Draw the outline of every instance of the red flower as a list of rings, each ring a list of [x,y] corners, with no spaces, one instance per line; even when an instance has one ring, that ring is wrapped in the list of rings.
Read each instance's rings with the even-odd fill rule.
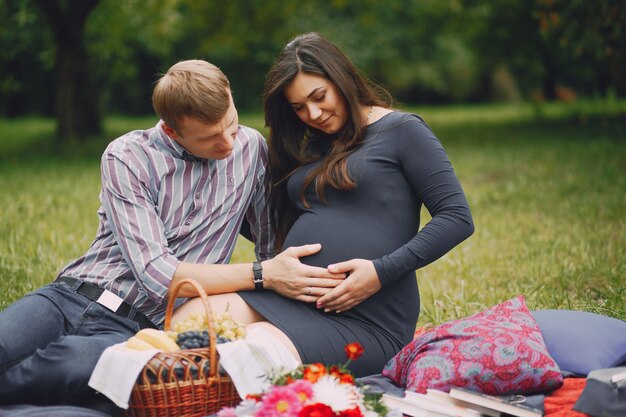
[[[343,375],[342,373],[339,379],[341,384],[354,384],[355,380],[354,381],[354,376],[348,373],[344,373]]]
[[[259,394],[247,394],[245,397],[245,399],[249,400],[253,400],[257,402],[260,402],[262,396]]]
[[[298,417],[333,417],[334,413],[331,407],[325,404],[320,403],[316,403],[303,407],[298,414]],[[353,416],[345,416],[347,417],[351,417]],[[356,414],[354,417],[357,417]]]
[[[342,373],[341,369],[338,366],[334,365],[333,367],[332,365],[328,372],[329,374],[330,375],[335,377],[339,379],[341,377]]]
[[[345,351],[348,359],[351,360],[355,360],[359,358],[363,353],[364,349],[360,343],[356,342],[355,342],[347,345],[346,344]]]
[[[359,407],[355,407],[353,408],[344,410],[337,413],[337,417],[363,417],[363,415]]]
[[[305,367],[303,371],[303,379],[310,381],[312,383],[316,383],[319,378],[327,373],[326,367],[320,363],[314,363],[316,364],[311,364]]]

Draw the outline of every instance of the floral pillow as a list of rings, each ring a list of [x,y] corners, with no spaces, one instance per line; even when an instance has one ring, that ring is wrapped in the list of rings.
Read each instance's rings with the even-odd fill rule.
[[[451,387],[461,387],[493,395],[528,394],[556,389],[562,384],[563,379],[559,368],[548,352],[541,333],[532,315],[527,308],[524,297],[520,295],[472,316],[442,324],[423,333],[406,346],[386,364],[383,374],[408,390],[425,393],[427,389],[436,389],[448,392]]]

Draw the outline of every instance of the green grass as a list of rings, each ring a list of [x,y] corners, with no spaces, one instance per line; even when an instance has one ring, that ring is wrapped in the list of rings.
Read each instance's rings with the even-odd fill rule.
[[[423,302],[419,325],[435,324],[469,315],[519,294],[524,294],[531,309],[562,308],[592,311],[626,320],[626,102],[613,101],[539,105],[525,104],[413,108],[431,125],[446,148],[469,199],[476,225],[476,234],[441,259],[417,272]],[[156,122],[155,117],[135,118],[114,117],[107,120],[103,139],[92,139],[79,147],[68,147],[53,141],[53,121],[39,117],[0,121],[0,310],[33,288],[52,280],[58,270],[87,249],[96,231],[99,184],[99,155],[111,139],[129,130],[150,126]],[[251,244],[241,239],[232,261],[252,260]],[[240,121],[266,132],[259,114],[243,114]],[[428,213],[423,211],[423,224],[428,220]]]

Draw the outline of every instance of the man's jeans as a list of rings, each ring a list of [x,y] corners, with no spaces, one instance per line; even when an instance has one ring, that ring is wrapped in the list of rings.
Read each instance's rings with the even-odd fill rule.
[[[118,316],[106,308],[75,292],[66,283],[52,283],[28,294],[0,313],[0,404],[75,404],[88,403],[97,397],[95,391],[87,385],[92,372],[101,354],[107,347],[126,340],[139,330],[139,325],[132,320]]]

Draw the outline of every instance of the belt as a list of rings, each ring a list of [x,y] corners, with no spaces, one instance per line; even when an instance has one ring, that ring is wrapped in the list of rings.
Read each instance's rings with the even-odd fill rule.
[[[144,314],[131,307],[131,305],[124,301],[118,296],[111,292],[89,283],[81,281],[80,284],[74,291],[102,305],[119,316],[133,320],[139,324],[141,328],[157,328]],[[64,282],[73,288],[75,283],[80,280],[67,277],[58,277],[55,282]]]

